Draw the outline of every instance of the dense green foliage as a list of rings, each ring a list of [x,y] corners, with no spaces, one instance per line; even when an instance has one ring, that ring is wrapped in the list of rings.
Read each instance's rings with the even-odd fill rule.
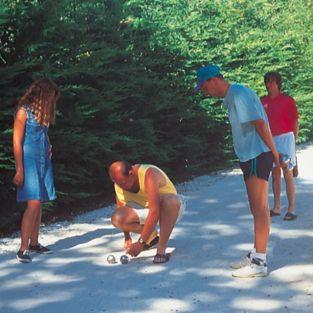
[[[233,158],[226,112],[222,107],[211,105],[213,100],[206,100],[194,94],[195,70],[200,65],[211,62],[221,65],[227,79],[243,83],[255,89],[260,95],[264,94],[263,75],[267,70],[279,70],[285,79],[284,89],[297,100],[301,116],[300,127],[300,140],[305,141],[312,137],[312,124],[313,114],[311,80],[313,51],[311,37],[312,4],[309,0],[289,1],[246,0],[234,1],[158,0],[154,1],[140,0],[104,0],[100,1],[58,0],[0,0],[0,124],[1,130],[0,153],[0,199],[2,216],[9,215],[11,221],[16,219],[15,191],[11,183],[14,172],[14,161],[12,151],[12,126],[16,101],[34,78],[43,75],[51,77],[61,88],[62,96],[58,104],[57,125],[49,130],[53,148],[54,173],[58,192],[58,205],[73,203],[110,189],[110,184],[106,171],[108,164],[115,159],[127,159],[131,162],[155,163],[176,176],[187,169],[191,173],[198,169],[213,168],[225,160]],[[0,228],[8,221],[4,219]]]

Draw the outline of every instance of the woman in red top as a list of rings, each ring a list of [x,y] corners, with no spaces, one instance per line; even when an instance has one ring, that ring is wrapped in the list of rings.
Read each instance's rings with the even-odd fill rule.
[[[282,82],[281,75],[277,72],[268,72],[264,77],[264,81],[268,94],[268,95],[261,98],[262,103],[267,114],[272,134],[278,151],[279,151],[281,158],[281,168],[280,168],[274,167],[272,171],[272,182],[274,197],[274,207],[270,212],[271,216],[279,216],[281,211],[281,204],[280,200],[281,188],[281,169],[282,167],[286,186],[287,197],[289,203],[287,212],[283,220],[292,220],[296,219],[295,208],[295,190],[293,174],[293,169],[296,165],[295,144],[298,134],[298,112],[296,104],[293,98],[281,92],[281,86]]]

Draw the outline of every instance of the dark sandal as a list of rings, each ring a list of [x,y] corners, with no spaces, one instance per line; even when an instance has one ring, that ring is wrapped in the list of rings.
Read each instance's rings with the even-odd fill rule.
[[[156,254],[153,261],[154,264],[160,264],[168,262],[170,258],[170,254],[168,253],[164,254]]]
[[[296,214],[291,212],[287,212],[284,218],[283,219],[283,220],[290,221],[297,219],[297,215]]]
[[[159,236],[156,236],[149,244],[145,244],[143,248],[143,250],[147,250],[151,248],[156,245],[157,245],[157,244],[159,241]]]
[[[281,214],[282,213],[277,213],[272,210],[270,210],[270,217],[280,216]]]

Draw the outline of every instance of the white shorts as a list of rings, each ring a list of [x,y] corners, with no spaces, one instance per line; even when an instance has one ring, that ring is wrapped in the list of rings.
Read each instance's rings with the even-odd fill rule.
[[[279,135],[273,137],[275,144],[276,147],[279,153],[284,155],[288,158],[290,158],[291,170],[295,165],[296,167],[296,158],[295,143],[295,139],[293,131]],[[277,165],[273,164],[274,168]]]
[[[145,222],[149,212],[149,208],[145,208],[134,202],[128,202],[127,205],[128,206],[132,208],[137,214],[139,218],[140,224],[145,224]],[[180,220],[186,208],[186,200],[183,195],[179,194],[177,194],[181,204],[180,206],[179,213],[176,223]]]

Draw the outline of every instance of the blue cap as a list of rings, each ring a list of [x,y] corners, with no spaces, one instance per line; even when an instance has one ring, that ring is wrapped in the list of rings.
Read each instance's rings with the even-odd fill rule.
[[[208,65],[202,67],[197,70],[197,84],[195,88],[196,91],[199,91],[201,87],[202,84],[209,79],[217,76],[221,75],[219,66],[215,65]]]

